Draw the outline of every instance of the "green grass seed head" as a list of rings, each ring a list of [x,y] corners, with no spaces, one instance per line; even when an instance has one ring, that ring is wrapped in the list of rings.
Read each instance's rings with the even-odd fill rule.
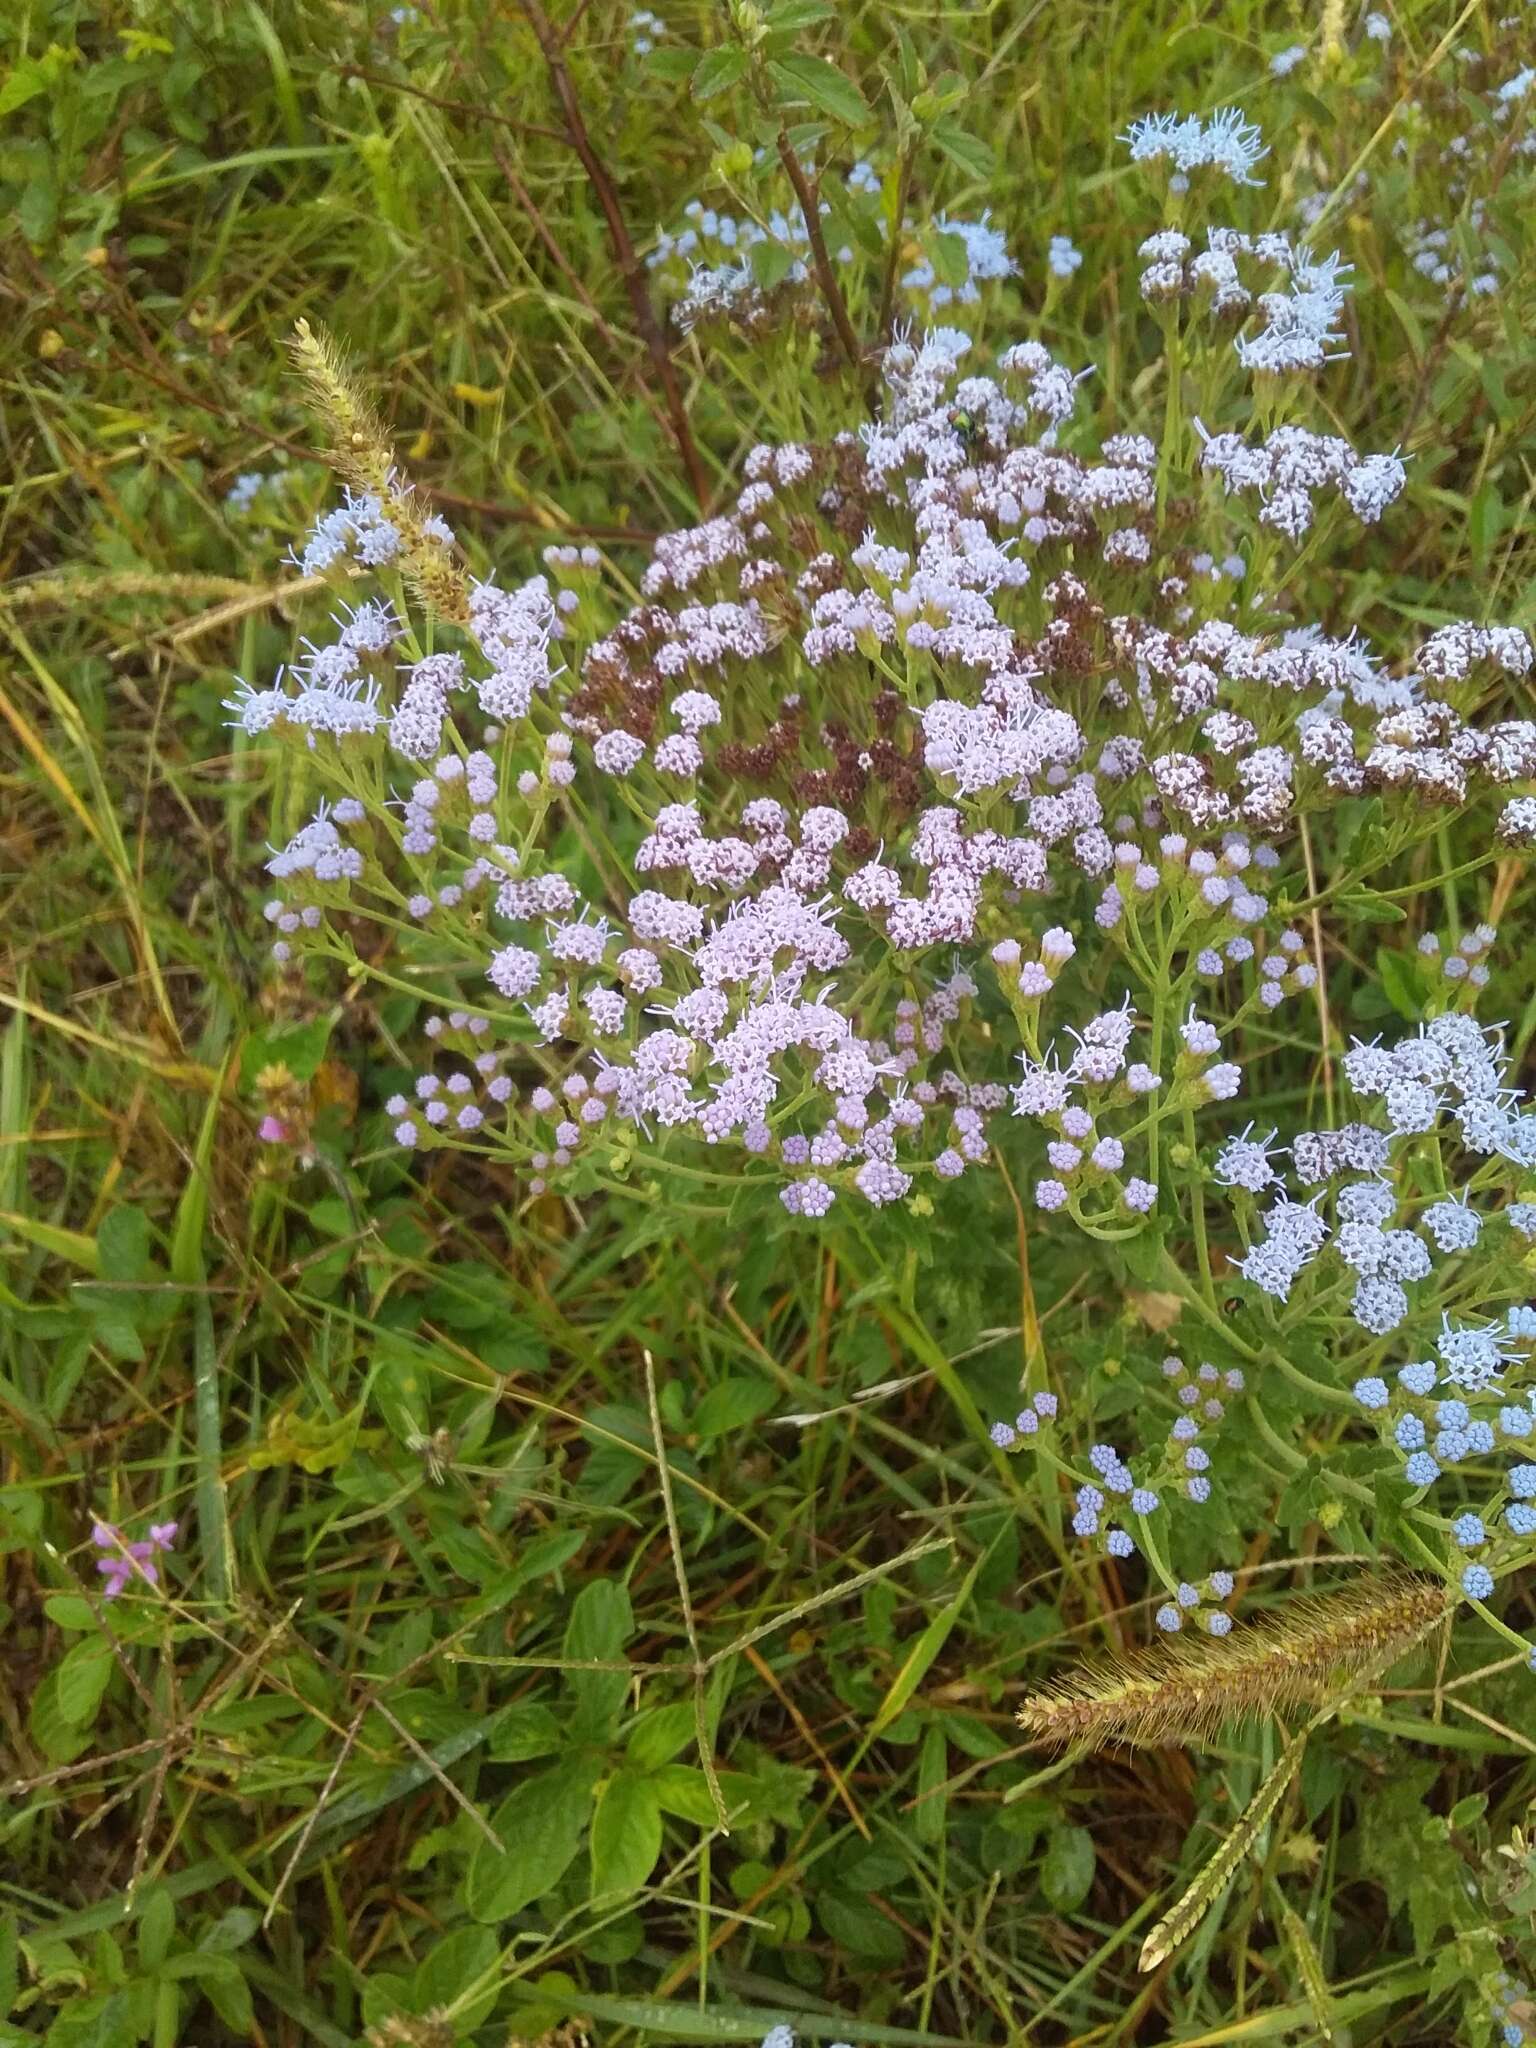
[[[1425,1577],[1365,1578],[1340,1589],[1302,1598],[1226,1637],[1177,1636],[1122,1658],[1082,1666],[1024,1701],[1016,1718],[1039,1742],[1095,1748],[1114,1742],[1141,1747],[1202,1741],[1225,1724],[1278,1713],[1289,1706],[1325,1706],[1359,1680],[1386,1670],[1444,1617],[1449,1597],[1443,1586]]]

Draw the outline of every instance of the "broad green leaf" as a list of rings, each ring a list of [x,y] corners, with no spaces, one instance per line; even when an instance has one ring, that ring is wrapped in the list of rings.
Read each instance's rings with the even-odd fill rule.
[[[752,244],[748,258],[755,280],[762,289],[769,290],[783,281],[788,274],[795,260],[793,253],[786,244],[771,236]]]
[[[1383,988],[1394,1010],[1408,1023],[1418,1023],[1423,1016],[1425,991],[1423,974],[1418,965],[1417,957],[1386,948],[1377,948],[1376,967]]]
[[[489,1924],[504,1920],[551,1892],[578,1853],[586,1829],[599,1766],[587,1758],[572,1759],[519,1785],[493,1814],[490,1825],[504,1847],[498,1850],[482,1839],[476,1846],[465,1881],[465,1901],[472,1916]]]
[[[125,1284],[137,1282],[145,1277],[150,1255],[150,1232],[148,1220],[142,1210],[125,1205],[113,1208],[103,1219],[97,1233],[100,1278]]]
[[[593,1896],[626,1895],[643,1885],[654,1868],[662,1847],[662,1826],[657,1791],[651,1779],[636,1771],[621,1770],[603,1786],[592,1817],[590,1844]]]
[[[1083,1904],[1093,1883],[1096,1861],[1092,1835],[1083,1827],[1058,1825],[1050,1834],[1041,1868],[1041,1885],[1047,1899],[1059,1913],[1073,1913]]]
[[[276,1028],[249,1036],[241,1048],[241,1079],[246,1090],[254,1088],[258,1075],[268,1067],[286,1067],[297,1081],[307,1082],[313,1079],[324,1057],[335,1016],[324,1015],[302,1023]]]
[[[727,44],[704,52],[693,70],[691,89],[694,101],[702,102],[733,86],[745,75],[748,65],[747,51],[741,45]]]
[[[873,1904],[869,1895],[828,1892],[817,1895],[815,1903],[816,1913],[826,1934],[837,1945],[863,1960],[888,1965],[899,1964],[907,1954],[907,1942],[901,1931]]]
[[[638,1719],[631,1729],[626,1744],[626,1756],[641,1771],[652,1771],[676,1757],[694,1741],[696,1733],[696,1713],[691,1701],[665,1704]]]
[[[169,1891],[162,1885],[155,1885],[150,1891],[140,1915],[137,1933],[137,1946],[140,1963],[148,1974],[157,1975],[169,1952],[176,1925],[176,1907]]]
[[[1372,922],[1405,922],[1407,913],[1400,904],[1377,892],[1368,890],[1355,890],[1338,897],[1336,907],[1346,914]]]
[[[718,1818],[705,1774],[700,1768],[680,1763],[668,1763],[653,1771],[649,1780],[658,1803],[663,1811],[703,1827],[714,1827]],[[739,1791],[742,1781],[737,1778],[734,1789],[728,1778],[721,1781],[728,1810],[739,1804]]]
[[[421,2014],[436,2008],[454,2008],[456,2026],[462,2036],[482,2022],[495,2002],[501,1987],[493,1971],[501,1946],[492,1928],[464,1926],[453,1931],[435,1945],[416,1970],[412,1987],[412,2005]],[[490,1983],[469,2003],[460,2007],[459,2001],[470,1985],[485,1976]]]
[[[58,1709],[64,1720],[77,1727],[86,1727],[94,1722],[115,1665],[111,1644],[99,1635],[74,1644],[55,1669]]]
[[[727,1378],[708,1390],[697,1403],[692,1419],[692,1430],[696,1435],[707,1438],[734,1432],[748,1427],[773,1408],[777,1397],[772,1387],[761,1379]]]
[[[767,11],[767,25],[773,33],[799,30],[827,19],[836,12],[830,0],[778,0]]]
[[[0,87],[0,118],[7,116],[36,97],[50,90],[70,65],[78,62],[80,52],[54,43],[42,55],[24,60],[14,66]]]
[[[934,142],[959,168],[979,182],[992,178],[995,170],[995,157],[991,148],[982,138],[967,131],[951,118],[946,116],[935,121],[929,131]]]
[[[509,1706],[500,1713],[493,1724],[488,1744],[488,1754],[494,1762],[520,1762],[555,1753],[562,1747],[563,1733],[559,1720],[549,1707],[537,1703],[519,1702]]]
[[[784,104],[808,103],[820,111],[849,126],[857,126],[871,119],[871,111],[859,88],[837,67],[823,58],[801,55],[787,55],[771,62],[768,67]]]
[[[68,1719],[61,1710],[58,1695],[58,1666],[44,1677],[34,1692],[28,1712],[28,1728],[34,1743],[48,1763],[57,1765],[72,1762],[92,1741],[90,1729]]]
[[[584,1587],[573,1602],[562,1651],[571,1663],[607,1663],[621,1660],[634,1625],[628,1592],[620,1581],[611,1579],[596,1579]],[[624,1671],[571,1670],[566,1673],[566,1682],[577,1703],[576,1723],[585,1735],[607,1729],[621,1706],[631,1680]]]
[[[966,240],[957,234],[942,232],[933,235],[928,244],[935,275],[940,283],[954,289],[964,286],[970,276],[970,256]]]

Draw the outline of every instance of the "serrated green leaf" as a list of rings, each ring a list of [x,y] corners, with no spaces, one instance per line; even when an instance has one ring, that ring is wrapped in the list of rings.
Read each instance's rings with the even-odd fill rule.
[[[950,117],[946,116],[935,121],[929,131],[934,142],[944,154],[969,176],[979,181],[987,180],[994,175],[996,164],[994,152],[985,141],[962,127]]]
[[[697,102],[705,101],[739,82],[748,69],[748,56],[745,48],[735,44],[728,44],[703,52],[693,70],[691,84],[692,97]]]
[[[772,61],[768,67],[783,104],[808,104],[848,126],[858,126],[871,119],[871,110],[859,89],[837,66],[822,58],[790,54]]]
[[[773,1388],[761,1379],[727,1378],[708,1390],[700,1399],[693,1413],[691,1428],[696,1435],[707,1438],[735,1432],[748,1427],[773,1408],[777,1397]]]
[[[778,0],[767,11],[767,24],[772,32],[796,31],[816,24],[833,16],[836,11],[830,0]]]

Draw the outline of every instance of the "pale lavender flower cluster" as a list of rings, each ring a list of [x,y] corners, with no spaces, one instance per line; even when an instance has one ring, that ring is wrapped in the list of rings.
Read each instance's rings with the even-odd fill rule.
[[[1241,1199],[1281,1191],[1257,1220],[1261,1230],[1237,1266],[1246,1281],[1276,1302],[1287,1303],[1299,1275],[1321,1257],[1318,1284],[1326,1290],[1342,1275],[1352,1286],[1351,1313],[1371,1336],[1387,1336],[1413,1312],[1411,1290],[1432,1277],[1439,1259],[1477,1249],[1490,1215],[1467,1200],[1468,1192],[1495,1193],[1508,1178],[1493,1162],[1536,1167],[1536,1118],[1506,1081],[1502,1041],[1462,1013],[1449,1013],[1390,1046],[1356,1043],[1342,1060],[1344,1080],[1377,1119],[1297,1134],[1288,1146],[1291,1174],[1308,1198],[1292,1199],[1269,1158],[1274,1137],[1255,1142],[1248,1132],[1227,1141],[1217,1159],[1218,1177]],[[1437,1158],[1446,1143],[1490,1166],[1471,1166],[1466,1193],[1443,1192],[1425,1203],[1414,1196],[1407,1174],[1415,1139],[1433,1137]],[[1333,1207],[1332,1224],[1320,1205],[1326,1194]]]
[[[1363,639],[1250,624],[1230,548],[1193,552],[1158,523],[1158,449],[1142,434],[1112,433],[1094,454],[1066,452],[1079,378],[1034,340],[1003,349],[990,372],[967,372],[968,337],[942,329],[888,349],[882,417],[828,442],[755,446],[733,499],[697,525],[658,539],[634,605],[615,604],[595,549],[553,548],[524,582],[467,585],[459,623],[438,625],[423,654],[390,604],[366,597],[271,688],[239,690],[230,708],[248,735],[300,738],[328,793],[270,862],[275,960],[348,956],[354,921],[374,917],[434,999],[429,1060],[386,1105],[402,1146],[466,1145],[518,1164],[530,1190],[581,1187],[693,1146],[707,1173],[765,1181],[792,1215],[818,1219],[842,1196],[885,1208],[963,1176],[999,1143],[1024,1144],[1036,1203],[1102,1235],[1133,1235],[1163,1200],[1151,1162],[1160,1121],[1234,1099],[1242,1078],[1221,1034],[1315,985],[1316,965],[1277,907],[1296,819],[1347,794],[1452,804],[1536,773],[1536,725],[1515,720],[1480,731],[1463,716],[1482,677],[1529,669],[1524,635],[1475,625],[1439,628],[1404,673],[1387,675]],[[400,536],[380,500],[352,497],[315,530],[316,563],[395,558]],[[1142,999],[1150,951],[1206,984],[1221,1026],[1192,1010],[1160,1043]],[[1317,1248],[1307,1203],[1285,1203],[1251,1261],[1284,1291]],[[1240,123],[1147,130],[1148,154],[1220,166],[1252,155]],[[412,516],[410,546],[451,552],[441,523]],[[972,240],[983,272],[1005,261],[985,222]],[[1391,1274],[1360,1271],[1378,1321]],[[1246,1188],[1263,1168],[1234,1151],[1227,1177]],[[1333,481],[1364,499],[1354,456]],[[1380,1131],[1357,1148],[1375,1172]]]
[[[1134,162],[1153,164],[1168,171],[1171,189],[1183,191],[1194,173],[1209,169],[1239,185],[1255,185],[1262,182],[1253,175],[1255,168],[1269,153],[1256,126],[1244,120],[1237,109],[1227,108],[1205,118],[1167,113],[1138,117],[1121,139],[1128,145]]]
[[[1347,357],[1341,324],[1349,269],[1337,252],[1321,258],[1277,230],[1252,235],[1225,225],[1208,229],[1205,248],[1197,253],[1192,239],[1180,229],[1164,228],[1142,242],[1138,253],[1144,265],[1140,280],[1141,297],[1159,307],[1190,298],[1207,305],[1215,318],[1234,323],[1257,311],[1262,323],[1257,332],[1237,335],[1233,345],[1242,368],[1275,376],[1320,370],[1327,362]],[[1284,288],[1257,289],[1253,271],[1277,273]]]
[[[1088,1449],[1087,1462],[1094,1476],[1075,1486],[1071,1529],[1080,1539],[1098,1539],[1107,1555],[1124,1561],[1137,1553],[1138,1543],[1116,1515],[1146,1524],[1154,1517],[1167,1518],[1168,1501],[1176,1496],[1201,1506],[1211,1497],[1211,1456],[1200,1436],[1223,1422],[1230,1400],[1245,1390],[1244,1374],[1237,1368],[1221,1371],[1206,1361],[1191,1375],[1181,1358],[1172,1354],[1163,1361],[1162,1374],[1177,1408],[1165,1439],[1152,1451],[1138,1454],[1137,1469],[1112,1444],[1097,1442]],[[1037,1393],[1014,1421],[993,1423],[989,1435],[996,1448],[1010,1453],[1041,1445],[1045,1429],[1058,1421],[1058,1399],[1052,1392]]]

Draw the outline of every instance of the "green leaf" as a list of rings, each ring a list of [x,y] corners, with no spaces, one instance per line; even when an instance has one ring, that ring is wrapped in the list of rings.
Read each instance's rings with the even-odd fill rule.
[[[465,1880],[465,1902],[474,1919],[491,1924],[505,1919],[552,1891],[579,1851],[586,1828],[599,1766],[588,1758],[568,1761],[519,1785],[492,1815],[491,1828],[505,1846],[498,1850],[482,1839],[475,1848]]]
[[[563,1732],[556,1716],[549,1707],[535,1703],[514,1703],[495,1718],[488,1742],[488,1756],[495,1762],[520,1762],[556,1753],[562,1745]]]
[[[633,1631],[633,1617],[628,1592],[620,1581],[600,1578],[583,1587],[573,1604],[563,1643],[563,1655],[573,1663],[613,1662],[622,1658],[624,1647]],[[586,1671],[568,1671],[565,1680],[577,1703],[576,1722],[584,1737],[607,1729],[621,1706],[630,1682],[626,1672]]]
[[[74,1644],[55,1669],[58,1709],[64,1720],[77,1727],[87,1727],[94,1722],[114,1667],[112,1644],[98,1635]]]
[[[418,1967],[412,1984],[412,2003],[417,2013],[426,2013],[435,2008],[452,2008],[461,2039],[484,2020],[500,1993],[500,1982],[493,1972],[500,1946],[494,1930],[483,1927],[460,1927],[438,1942]],[[484,1977],[490,1977],[489,1985],[465,2006],[458,2004],[469,1985]]]
[[[169,1952],[176,1925],[175,1903],[168,1889],[161,1884],[150,1889],[140,1914],[137,1933],[137,1947],[140,1963],[148,1974],[157,1975]]]
[[[41,1534],[43,1518],[43,1505],[40,1493],[21,1487],[0,1487],[0,1555],[19,1549],[29,1548]],[[79,1626],[95,1626],[95,1618],[84,1601],[80,1605],[86,1608],[87,1620]]]
[[[92,1738],[89,1729],[80,1727],[61,1712],[58,1695],[59,1667],[53,1667],[34,1691],[28,1712],[28,1728],[34,1743],[49,1764],[70,1763],[89,1746]]]
[[[641,1771],[652,1771],[676,1757],[695,1738],[696,1718],[692,1702],[669,1703],[637,1719],[628,1736],[625,1755]]]
[[[750,249],[748,260],[756,282],[764,290],[771,290],[785,279],[793,265],[795,255],[786,244],[770,236],[753,244]]]
[[[944,154],[969,176],[979,181],[989,180],[995,172],[995,156],[990,146],[981,138],[964,129],[951,118],[946,116],[934,122],[929,132],[934,142]]]
[[[1337,901],[1337,907],[1342,911],[1370,922],[1387,923],[1405,921],[1407,913],[1399,904],[1375,891],[1358,890],[1344,893]]]
[[[602,1787],[593,1816],[590,1839],[593,1896],[627,1895],[643,1885],[656,1865],[662,1847],[662,1827],[658,1797],[652,1780],[639,1773],[623,1769]]]
[[[772,32],[797,31],[829,18],[836,12],[829,0],[777,0],[767,11],[767,25]]]
[[[0,86],[0,119],[6,116],[48,90],[58,81],[68,66],[78,61],[79,52],[53,43],[42,56],[25,59],[14,67]]]
[[[781,101],[787,104],[808,103],[820,111],[849,126],[858,126],[871,119],[871,111],[861,92],[838,67],[824,59],[801,55],[787,55],[770,63],[769,69],[779,90]]]
[[[243,1087],[253,1089],[258,1074],[268,1066],[285,1065],[298,1081],[307,1082],[313,1079],[324,1057],[334,1021],[332,1016],[326,1015],[301,1023],[254,1034],[245,1040],[241,1052],[241,1074]]]
[[[970,255],[965,239],[955,233],[942,232],[934,235],[928,245],[935,274],[939,282],[953,289],[963,287],[970,276]]]
[[[172,1980],[191,1979],[205,1995],[227,2027],[247,2039],[252,2031],[253,2011],[250,1990],[243,1973],[231,1957],[202,1950],[188,1950],[168,1959],[161,1973],[162,1977]]]
[[[1415,956],[1384,948],[1377,948],[1376,967],[1383,989],[1396,1013],[1409,1023],[1418,1023],[1424,1015],[1424,981]]]
[[[655,76],[669,83],[678,83],[690,78],[696,64],[696,54],[692,49],[659,44],[644,57],[646,68]]]
[[[748,54],[741,45],[729,44],[704,52],[693,70],[691,86],[692,96],[696,102],[702,102],[738,83],[748,70]]]
[[[918,1840],[931,1844],[942,1840],[945,1827],[946,1803],[942,1790],[947,1768],[947,1745],[943,1724],[935,1719],[925,1729],[919,1754],[917,1798],[913,1816],[913,1831]]]
[[[773,1388],[761,1379],[727,1378],[708,1390],[699,1401],[692,1417],[692,1431],[699,1436],[707,1438],[731,1433],[749,1427],[775,1405],[776,1396]]]
[[[19,1933],[16,1919],[9,1914],[0,1919],[0,2019],[8,2016],[14,2008],[19,1990]]]
[[[1092,1836],[1085,1828],[1074,1826],[1057,1826],[1050,1834],[1041,1868],[1041,1885],[1047,1899],[1059,1913],[1074,1913],[1087,1897],[1095,1876],[1096,1860]]]
[[[108,1212],[98,1229],[97,1240],[99,1259],[98,1271],[101,1279],[121,1283],[134,1283],[144,1279],[149,1263],[150,1249],[149,1222],[143,1211],[129,1206],[119,1206]]]
[[[874,1906],[867,1895],[852,1896],[838,1893],[822,1893],[816,1899],[816,1913],[828,1937],[836,1944],[862,1959],[888,1965],[898,1964],[905,1958],[907,1945],[901,1931]]]
[[[653,1771],[649,1781],[661,1810],[702,1827],[714,1827],[718,1818],[705,1774],[700,1768],[678,1763],[668,1763]],[[736,1803],[729,1782],[722,1783],[728,1809]]]
[[[926,1625],[909,1648],[900,1668],[890,1684],[871,1726],[871,1736],[878,1735],[892,1724],[905,1707],[942,1648],[971,1595],[982,1563],[1001,1539],[999,1534],[985,1553],[978,1555],[954,1596]]]

